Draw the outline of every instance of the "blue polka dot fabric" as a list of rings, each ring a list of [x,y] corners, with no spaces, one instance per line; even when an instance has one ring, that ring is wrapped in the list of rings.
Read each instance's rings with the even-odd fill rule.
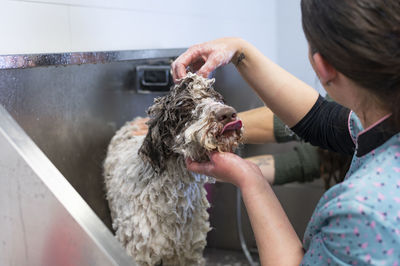
[[[306,252],[301,265],[388,265],[395,266],[400,264],[400,133],[393,136],[382,145],[362,157],[354,156],[349,170],[344,181],[328,190],[320,200],[310,220],[303,239],[304,248]],[[357,147],[357,136],[363,131],[360,121],[355,114],[351,112],[349,122],[349,129]]]

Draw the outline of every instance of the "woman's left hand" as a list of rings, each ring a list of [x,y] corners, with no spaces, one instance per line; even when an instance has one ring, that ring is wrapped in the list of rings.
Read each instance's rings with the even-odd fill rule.
[[[251,181],[264,180],[263,176],[258,166],[251,162],[243,159],[235,154],[226,152],[221,153],[219,152],[215,152],[210,155],[210,162],[201,163],[195,162],[189,159],[186,160],[186,163],[188,170],[198,173],[203,174],[214,177],[219,181],[231,183],[241,188]]]

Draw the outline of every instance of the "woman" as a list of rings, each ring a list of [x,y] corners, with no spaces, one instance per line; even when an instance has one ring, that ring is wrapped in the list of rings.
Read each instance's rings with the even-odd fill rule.
[[[214,176],[221,181],[233,183],[241,189],[256,239],[262,265],[325,265],[350,264],[398,265],[400,258],[400,136],[400,109],[398,105],[400,98],[400,2],[396,0],[359,0],[355,1],[335,0],[326,1],[314,0],[301,0],[303,27],[310,49],[310,61],[323,86],[333,99],[345,107],[324,101],[316,91],[291,75],[265,57],[251,44],[236,38],[225,38],[194,46],[179,57],[172,65],[174,78],[178,79],[184,76],[189,65],[205,76],[219,66],[233,62],[238,70],[269,108],[301,137],[313,143],[334,151],[354,155],[352,164],[344,182],[333,187],[322,197],[309,223],[302,244],[298,238],[268,183],[257,166],[230,153],[215,153],[210,155],[210,162],[201,164],[187,160],[187,167],[192,171]]]

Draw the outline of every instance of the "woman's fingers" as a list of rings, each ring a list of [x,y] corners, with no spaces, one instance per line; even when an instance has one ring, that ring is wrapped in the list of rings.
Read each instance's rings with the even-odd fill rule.
[[[145,129],[141,130],[138,130],[132,131],[132,135],[135,136],[139,136],[146,135],[148,131],[147,129],[143,130]]]
[[[210,159],[210,162],[201,163],[195,162],[190,159],[186,159],[186,163],[188,170],[194,172],[205,175],[214,177],[219,181],[232,183],[238,186],[242,183],[243,179],[248,178],[246,177],[254,178],[254,176],[258,176],[262,175],[258,167],[251,163],[244,160],[238,156],[232,153],[223,153],[215,152],[209,155]]]
[[[192,161],[190,158],[187,158],[186,161],[187,168],[188,170],[196,173],[203,174],[209,176],[213,176],[213,164],[211,161],[204,163],[200,163]]]
[[[147,116],[146,118],[142,118],[134,120],[132,123],[133,127],[134,126],[132,131],[132,135],[136,136],[145,135],[147,134],[148,128],[147,124],[146,124],[149,120],[149,118]]]
[[[171,65],[174,82],[176,82],[186,76],[186,71],[188,67],[193,67],[192,71],[198,70],[196,73],[204,77],[208,77],[210,73],[220,66],[228,64],[237,50],[237,39],[233,38],[223,38],[212,41],[192,46],[185,52],[176,59]]]
[[[218,57],[214,54],[211,54],[210,56],[203,65],[197,72],[197,74],[202,76],[205,78],[207,78],[210,74],[212,72],[221,64],[217,60]]]
[[[186,75],[186,69],[190,64],[199,60],[199,56],[201,58],[202,54],[200,45],[197,45],[190,48],[176,59],[172,64],[171,66],[173,70],[173,72],[172,70],[174,82],[176,82],[180,79],[184,78]]]
[[[190,65],[188,70],[192,72],[192,73],[196,73],[205,63],[207,59],[203,55],[202,57],[198,59],[198,60],[194,62]]]

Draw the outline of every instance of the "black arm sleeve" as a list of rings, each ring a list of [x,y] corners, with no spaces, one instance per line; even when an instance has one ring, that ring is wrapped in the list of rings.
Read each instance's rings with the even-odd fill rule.
[[[307,142],[309,142],[313,145],[336,152],[349,155],[354,155],[355,145],[350,135],[348,127],[348,119],[350,110],[334,102],[330,102],[326,100],[320,95],[318,99],[312,108],[301,121],[298,122],[295,126],[291,128],[298,136]]]

